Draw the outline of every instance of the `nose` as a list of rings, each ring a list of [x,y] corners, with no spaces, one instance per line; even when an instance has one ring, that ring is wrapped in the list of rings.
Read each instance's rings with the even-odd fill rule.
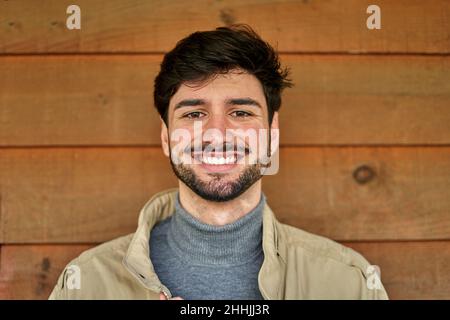
[[[226,141],[226,133],[227,125],[226,118],[224,114],[211,114],[208,120],[204,122],[203,127],[204,134],[203,137],[203,141],[206,141],[210,143],[218,143],[220,144]]]

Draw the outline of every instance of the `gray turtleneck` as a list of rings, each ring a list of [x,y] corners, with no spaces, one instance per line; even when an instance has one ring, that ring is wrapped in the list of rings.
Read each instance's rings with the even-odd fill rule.
[[[199,221],[186,211],[181,205],[177,194],[174,214],[156,225],[150,233],[150,257],[156,272],[160,280],[171,292],[173,296],[179,296],[185,299],[263,299],[260,293],[258,285],[258,274],[264,258],[262,247],[262,214],[265,203],[265,197],[262,193],[260,201],[256,207],[243,217],[232,223],[222,226],[213,226]]]

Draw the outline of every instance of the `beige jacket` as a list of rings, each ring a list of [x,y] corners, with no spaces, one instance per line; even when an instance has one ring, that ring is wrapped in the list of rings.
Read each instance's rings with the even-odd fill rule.
[[[366,273],[369,263],[358,253],[333,241],[278,222],[267,203],[263,213],[263,242],[264,260],[258,276],[259,288],[264,299],[389,299],[382,285],[379,290],[367,285],[367,279],[374,275]],[[171,215],[174,211],[176,189],[171,189],[157,194],[148,201],[141,211],[136,232],[105,243],[86,251],[69,263],[59,278],[49,299],[159,299],[159,293],[163,292],[171,298],[170,290],[160,282],[155,272],[149,257],[149,238],[150,232],[155,224]]]

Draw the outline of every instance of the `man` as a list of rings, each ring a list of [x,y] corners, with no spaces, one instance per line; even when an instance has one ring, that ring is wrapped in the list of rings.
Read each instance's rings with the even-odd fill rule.
[[[278,146],[278,111],[281,105],[281,94],[284,88],[291,86],[287,69],[282,69],[277,55],[273,48],[248,27],[242,25],[205,32],[197,32],[178,42],[175,48],[164,56],[160,72],[155,80],[154,101],[161,118],[161,137],[164,154],[168,157],[179,182],[179,188],[157,193],[142,209],[137,230],[134,234],[115,239],[85,252],[71,262],[61,275],[51,295],[52,299],[387,299],[387,295],[378,278],[374,278],[373,267],[358,253],[331,240],[282,224],[276,220],[261,190],[261,176],[276,168],[275,152]]]

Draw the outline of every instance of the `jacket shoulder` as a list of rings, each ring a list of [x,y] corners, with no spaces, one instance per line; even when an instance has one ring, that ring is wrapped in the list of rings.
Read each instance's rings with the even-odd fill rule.
[[[283,231],[284,240],[287,246],[300,248],[313,255],[327,259],[332,259],[342,264],[357,267],[361,269],[365,269],[370,265],[366,259],[360,254],[354,250],[326,237],[310,233],[301,229],[288,225],[279,223],[282,231]]]
[[[60,275],[56,284],[49,298],[50,299],[113,299],[117,298],[116,293],[124,290],[116,286],[126,283],[133,283],[132,275],[126,270],[122,263],[124,257],[133,234],[117,238],[94,247],[85,251],[68,263]]]
[[[125,254],[128,247],[131,241],[133,234],[129,234],[106,242],[89,249],[81,253],[76,259],[77,263],[81,265],[92,263],[96,259],[122,259]]]
[[[381,282],[373,283],[379,287],[372,287],[370,281],[375,280],[373,277],[378,275],[366,258],[356,251],[335,241],[325,237],[307,232],[303,230],[286,224],[278,223],[279,237],[279,241],[284,244],[280,249],[287,264],[292,263],[289,259],[296,258],[295,265],[301,260],[303,270],[297,270],[301,281],[303,277],[303,285],[308,283],[308,288],[303,287],[304,292],[310,293],[313,299],[388,299],[387,294]]]

